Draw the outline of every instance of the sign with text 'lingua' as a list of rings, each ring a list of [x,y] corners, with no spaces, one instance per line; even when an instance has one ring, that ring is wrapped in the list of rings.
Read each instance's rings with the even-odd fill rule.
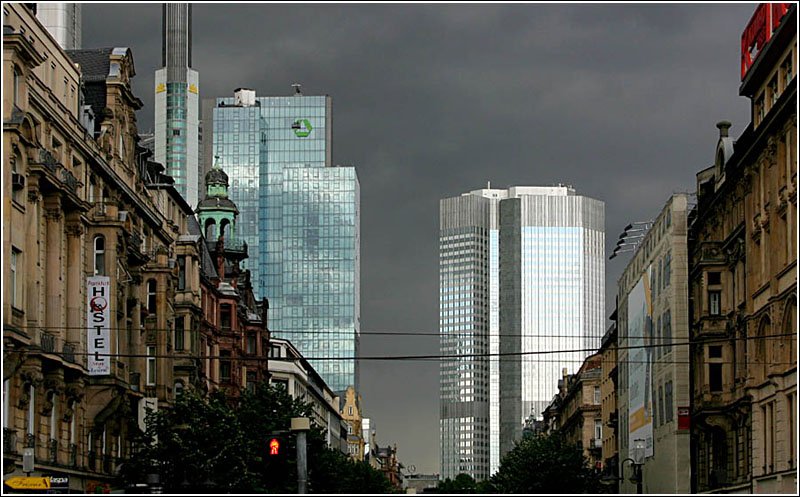
[[[90,376],[107,375],[111,374],[110,341],[110,301],[111,297],[110,278],[106,276],[93,276],[87,278],[87,323],[88,333],[87,348],[89,354],[87,364],[88,373]]]

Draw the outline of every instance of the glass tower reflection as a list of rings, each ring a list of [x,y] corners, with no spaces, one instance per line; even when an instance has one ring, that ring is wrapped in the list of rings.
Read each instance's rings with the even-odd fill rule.
[[[214,155],[231,177],[230,197],[240,208],[239,233],[252,249],[245,267],[251,271],[257,295],[270,298],[270,328],[276,336],[289,339],[310,362],[334,391],[344,390],[349,384],[358,387],[358,356],[360,321],[359,252],[360,238],[360,186],[353,166],[331,166],[331,98],[327,96],[305,96],[298,93],[285,97],[256,97],[254,90],[238,89],[234,97],[218,98],[213,111],[213,133]],[[314,361],[314,357],[350,359]]]
[[[577,369],[587,352],[549,354],[553,351],[597,348],[604,328],[604,203],[576,194],[572,187],[512,187],[507,190],[483,189],[440,201],[440,343],[442,356],[463,356],[443,359],[440,365],[440,441],[442,478],[452,478],[462,472],[483,480],[498,470],[501,458],[521,436],[524,421],[533,410],[538,417],[556,392],[561,368]]]

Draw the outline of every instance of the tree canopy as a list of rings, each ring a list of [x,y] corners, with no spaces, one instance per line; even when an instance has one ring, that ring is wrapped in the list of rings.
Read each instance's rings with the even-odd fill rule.
[[[147,414],[146,431],[138,438],[133,457],[123,466],[122,477],[126,484],[145,483],[149,474],[158,474],[164,491],[170,493],[297,493],[296,437],[288,432],[282,435],[283,449],[280,457],[268,456],[269,435],[281,431],[288,431],[291,417],[313,417],[312,405],[290,396],[284,387],[259,384],[254,393],[246,393],[234,404],[218,391],[205,398],[186,390],[170,408]],[[391,491],[391,484],[382,473],[363,462],[354,461],[338,450],[327,447],[324,431],[313,423],[307,437],[308,475],[308,491],[318,493],[386,493]]]
[[[502,458],[498,472],[490,478],[490,483],[494,490],[500,493],[527,493],[548,494],[571,493],[600,493],[602,489],[597,472],[589,466],[588,461],[581,450],[573,445],[565,443],[559,433],[547,435],[530,436],[517,443],[514,448]]]

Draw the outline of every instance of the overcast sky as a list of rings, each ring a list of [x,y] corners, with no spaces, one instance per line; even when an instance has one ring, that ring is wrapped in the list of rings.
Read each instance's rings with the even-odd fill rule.
[[[361,183],[361,244],[362,331],[438,332],[438,200],[485,186],[571,184],[581,193],[606,203],[606,249],[609,254],[625,224],[655,216],[673,191],[694,191],[695,173],[713,163],[718,120],[732,120],[731,134],[738,136],[749,121],[748,100],[738,96],[740,36],[756,4],[673,5],[378,5],[196,4],[193,13],[193,65],[199,71],[201,98],[228,96],[240,85],[256,89],[259,95],[289,95],[292,83],[302,83],[304,95],[330,94],[333,98],[333,162],[356,165]],[[363,362],[360,382],[367,415],[376,421],[380,445],[397,443],[399,460],[421,472],[438,472],[438,364],[434,362]],[[137,73],[133,89],[146,105],[138,117],[141,132],[153,129],[153,72],[160,66],[161,22],[160,4],[87,4],[83,6],[83,47],[129,46],[133,51]],[[362,355],[437,354],[439,340],[434,336],[362,336]],[[607,264],[607,310],[613,307],[617,280],[628,258],[620,257]]]

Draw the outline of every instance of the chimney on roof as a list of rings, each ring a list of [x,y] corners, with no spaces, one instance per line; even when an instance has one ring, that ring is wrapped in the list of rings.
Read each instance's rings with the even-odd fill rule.
[[[729,129],[732,125],[731,122],[727,121],[721,121],[716,124],[716,126],[719,130],[720,134],[720,138],[727,137],[729,136]]]

